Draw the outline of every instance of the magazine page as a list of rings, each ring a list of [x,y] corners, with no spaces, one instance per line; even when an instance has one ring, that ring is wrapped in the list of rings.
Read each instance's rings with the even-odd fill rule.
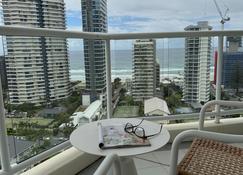
[[[125,132],[124,127],[126,126],[124,125],[118,125],[102,126],[100,125],[99,137],[103,137],[98,141],[101,143],[99,146],[101,149],[112,148],[125,148],[130,147],[145,146],[149,146],[151,145],[148,139],[144,139],[140,138],[133,134]]]

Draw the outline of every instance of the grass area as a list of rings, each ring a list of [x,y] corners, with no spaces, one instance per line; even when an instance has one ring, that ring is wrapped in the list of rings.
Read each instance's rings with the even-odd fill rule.
[[[44,126],[46,126],[50,124],[53,120],[54,119],[49,119],[37,117],[33,118],[6,118],[6,126],[7,128],[11,128],[12,126],[12,122],[16,124],[20,123],[21,122],[36,123],[39,125]]]
[[[113,118],[125,118],[138,116],[139,112],[139,106],[118,106],[115,111],[113,116],[115,117]]]

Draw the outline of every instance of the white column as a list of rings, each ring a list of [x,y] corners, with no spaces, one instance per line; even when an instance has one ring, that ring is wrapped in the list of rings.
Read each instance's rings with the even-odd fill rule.
[[[111,61],[110,56],[111,58],[110,53],[110,40],[106,40],[106,50],[105,48],[106,52],[105,51],[106,55],[106,86],[107,102],[107,117],[109,120],[112,116],[112,92],[111,75]]]
[[[216,100],[221,100],[221,89],[222,75],[223,59],[222,61],[223,57],[223,36],[219,36],[218,39],[218,52],[217,65],[217,69],[216,86]],[[217,115],[216,114],[215,123],[219,123],[220,121],[220,117],[221,116]],[[216,105],[216,108],[215,109],[218,114],[220,111],[220,105]]]
[[[9,150],[7,137],[7,133],[5,125],[5,112],[3,98],[2,86],[1,81],[1,77],[0,79],[0,152],[1,160],[2,170],[6,172],[10,172],[11,167],[10,166],[10,155]]]

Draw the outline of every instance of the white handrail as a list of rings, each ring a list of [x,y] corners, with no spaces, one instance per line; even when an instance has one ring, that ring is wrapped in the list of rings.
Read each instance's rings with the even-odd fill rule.
[[[153,39],[166,38],[175,38],[196,37],[203,37],[226,36],[243,36],[243,30],[235,30],[213,31],[192,31],[170,32],[165,32],[143,33],[103,33],[87,32],[68,30],[53,29],[41,28],[19,27],[21,26],[0,26],[0,35],[15,36],[30,36],[41,37],[39,36],[48,37],[70,38],[91,39],[114,40],[118,40],[141,39],[145,39],[149,38]]]
[[[42,37],[40,36],[46,37],[50,37],[67,38],[94,39],[107,39],[106,34],[102,33],[88,32],[75,31],[67,30],[56,29],[40,28],[34,28],[26,27],[14,26],[10,25],[12,26],[0,26],[0,35],[13,36],[23,36]]]
[[[116,34],[108,33],[106,36],[111,40],[119,40],[138,39],[146,39],[150,38],[150,39],[169,38],[176,38],[195,37],[206,37],[225,36],[243,36],[243,30],[227,30],[223,31],[191,31],[173,32],[163,32],[145,33],[124,33]]]
[[[102,162],[94,174],[95,175],[106,175],[110,169],[112,164],[114,164],[114,169],[113,167],[114,173],[114,175],[121,175],[121,165],[120,160],[117,154],[109,154],[111,155],[107,155],[105,159]]]
[[[243,102],[234,101],[230,101],[216,100],[212,100],[214,101],[210,101],[205,104],[201,109],[199,119],[199,130],[203,130],[204,124],[205,113],[207,108],[213,105],[227,106],[232,107],[242,107],[243,109]],[[215,116],[218,117],[218,115]],[[219,119],[218,120],[219,122]]]

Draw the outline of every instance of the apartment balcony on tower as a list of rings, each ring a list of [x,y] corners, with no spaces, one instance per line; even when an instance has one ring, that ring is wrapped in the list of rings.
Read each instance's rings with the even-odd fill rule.
[[[155,0],[148,1],[88,0],[73,1],[67,0],[2,0],[0,7],[1,22],[0,29],[0,83],[0,175],[107,175],[168,175],[191,174],[214,175],[222,174],[243,175],[243,129],[243,82],[241,74],[243,66],[243,50],[242,46],[243,26],[241,8],[243,4],[240,0],[210,1],[201,0],[184,4],[177,0],[162,3]]]

